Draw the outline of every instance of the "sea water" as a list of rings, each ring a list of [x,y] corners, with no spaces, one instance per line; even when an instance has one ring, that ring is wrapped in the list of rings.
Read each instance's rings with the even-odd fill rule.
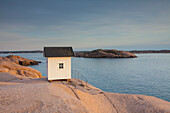
[[[166,54],[162,53],[160,54],[135,54],[139,57],[137,58],[78,58],[76,57],[72,58],[72,69],[77,71],[84,75],[88,81],[88,83],[92,84],[94,86],[103,90],[103,91],[119,93],[133,94],[148,95],[157,97],[166,100],[170,102],[170,54]],[[23,57],[40,61],[43,61],[39,65],[29,66],[38,70],[42,73],[43,76],[47,76],[46,73],[46,58],[44,58],[42,53],[23,53],[21,54],[13,54]],[[10,54],[8,54],[0,54],[0,56],[6,56]]]

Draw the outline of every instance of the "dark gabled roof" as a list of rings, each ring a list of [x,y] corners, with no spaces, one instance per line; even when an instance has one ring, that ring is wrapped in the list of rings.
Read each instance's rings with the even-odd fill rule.
[[[69,57],[74,56],[74,53],[72,47],[44,47],[44,56],[47,57]]]

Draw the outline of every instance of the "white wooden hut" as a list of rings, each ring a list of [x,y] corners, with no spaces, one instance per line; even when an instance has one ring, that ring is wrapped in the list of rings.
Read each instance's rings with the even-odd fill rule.
[[[48,79],[51,83],[52,80],[60,80],[65,79],[69,81],[71,80],[71,57],[75,55],[74,54],[72,47],[44,47],[44,55],[47,59],[47,71]]]

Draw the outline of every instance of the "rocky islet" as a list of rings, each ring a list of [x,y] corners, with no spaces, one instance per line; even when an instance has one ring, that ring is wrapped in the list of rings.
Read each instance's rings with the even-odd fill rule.
[[[75,52],[75,57],[79,57],[92,58],[136,58],[137,56],[132,53],[125,51],[121,51],[113,49],[108,50],[110,49],[96,49],[98,50],[88,51],[83,51]]]

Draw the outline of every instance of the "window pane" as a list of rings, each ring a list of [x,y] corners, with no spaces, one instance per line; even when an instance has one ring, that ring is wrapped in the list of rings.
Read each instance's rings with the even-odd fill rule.
[[[59,69],[63,69],[64,65],[63,63],[59,63]]]

